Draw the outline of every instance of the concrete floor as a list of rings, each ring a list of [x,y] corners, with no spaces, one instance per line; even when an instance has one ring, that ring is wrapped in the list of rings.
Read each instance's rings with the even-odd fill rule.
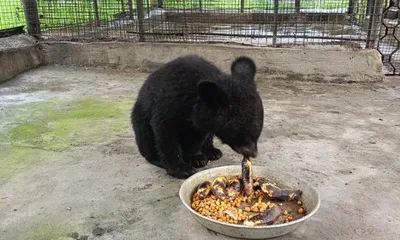
[[[67,239],[73,237],[97,239],[230,239],[207,230],[196,222],[180,202],[177,194],[182,181],[170,178],[165,171],[145,162],[138,153],[129,122],[129,112],[138,89],[147,75],[111,72],[113,71],[48,66],[31,71],[0,85],[0,235],[0,239]],[[363,85],[350,84],[337,85],[258,80],[265,108],[265,126],[260,142],[258,158],[254,160],[254,165],[265,165],[276,171],[282,171],[309,182],[321,192],[322,202],[319,212],[295,232],[278,239],[374,239],[400,239],[400,210],[398,206],[400,191],[400,81]],[[240,163],[241,157],[223,145],[224,157],[219,161],[210,163],[207,168]]]

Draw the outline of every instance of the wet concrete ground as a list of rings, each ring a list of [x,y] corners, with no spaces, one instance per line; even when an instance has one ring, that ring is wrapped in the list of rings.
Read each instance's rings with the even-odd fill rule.
[[[171,179],[163,170],[149,164],[138,154],[129,122],[130,109],[135,100],[137,91],[145,78],[146,74],[124,73],[102,70],[49,66],[30,71],[0,85],[0,239],[100,239],[230,239],[221,235],[206,230],[193,219],[180,203],[178,192],[182,180]],[[320,191],[322,202],[319,212],[295,232],[278,239],[380,239],[391,240],[398,239],[400,226],[398,200],[400,193],[400,81],[394,79],[384,83],[364,85],[348,84],[341,85],[275,81],[263,79],[261,75],[258,82],[265,109],[265,124],[259,147],[259,156],[253,164],[267,166],[276,172],[284,172],[309,182]],[[210,163],[207,168],[240,163],[241,157],[225,146],[221,146],[225,156],[219,161]]]

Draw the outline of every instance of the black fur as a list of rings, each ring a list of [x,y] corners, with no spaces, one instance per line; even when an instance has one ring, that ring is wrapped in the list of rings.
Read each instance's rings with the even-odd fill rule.
[[[231,74],[224,73],[212,64],[197,55],[189,55],[172,60],[151,74],[145,82],[140,90],[131,115],[132,123],[140,153],[152,164],[166,169],[169,175],[179,178],[186,178],[196,172],[195,168],[204,167],[209,160],[216,160],[222,157],[222,152],[213,146],[213,136],[218,137],[223,143],[227,144],[238,153],[252,157],[257,157],[257,142],[263,128],[263,106],[254,81],[256,67],[253,61],[247,57],[239,57],[232,63]]]

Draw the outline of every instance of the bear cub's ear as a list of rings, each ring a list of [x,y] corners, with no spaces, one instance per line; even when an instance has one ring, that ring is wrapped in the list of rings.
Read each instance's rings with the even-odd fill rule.
[[[206,105],[209,108],[216,110],[225,106],[228,104],[228,98],[225,92],[216,82],[208,81],[201,81],[197,86],[198,95],[200,98]]]
[[[239,80],[243,80],[254,81],[254,79],[256,72],[256,66],[254,62],[251,58],[243,56],[239,57],[232,63],[231,67],[231,71],[233,78]]]

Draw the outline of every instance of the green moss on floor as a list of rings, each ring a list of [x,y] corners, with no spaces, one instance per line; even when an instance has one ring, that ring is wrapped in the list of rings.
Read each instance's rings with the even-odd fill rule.
[[[130,122],[129,117],[131,108],[134,100],[128,99],[108,101],[93,99],[85,99],[77,101],[67,102],[58,101],[33,103],[15,106],[8,109],[4,115],[0,115],[0,166],[0,178],[9,177],[16,171],[31,163],[45,160],[58,156],[53,152],[62,152],[67,150],[72,147],[77,147],[97,144],[106,141],[120,133],[130,131]]]
[[[0,179],[9,178],[15,173],[23,169],[31,169],[33,165],[39,162],[46,160],[55,160],[60,159],[61,156],[55,152],[50,152],[43,150],[23,147],[13,146],[0,147],[1,148],[0,155],[0,166],[1,164],[0,173]]]
[[[20,240],[53,240],[61,238],[65,238],[75,230],[76,228],[75,224],[72,224],[68,222],[61,223],[59,222],[47,222],[34,227],[32,227],[25,232],[19,239]]]

